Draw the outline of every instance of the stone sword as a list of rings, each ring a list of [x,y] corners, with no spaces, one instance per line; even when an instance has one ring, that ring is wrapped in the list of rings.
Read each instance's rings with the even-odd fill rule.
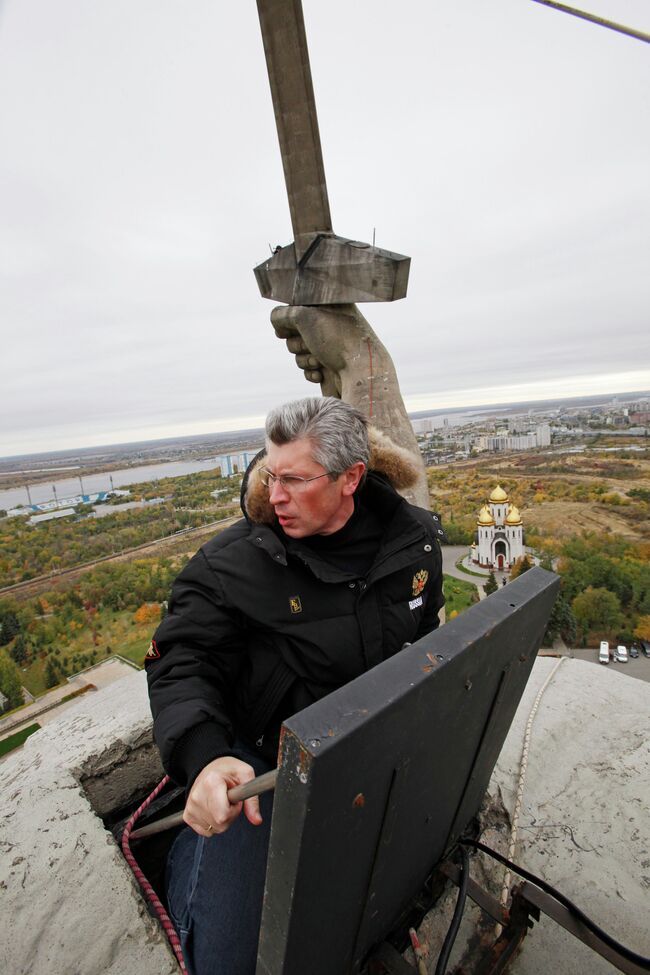
[[[301,0],[257,0],[258,9],[294,236],[293,243],[276,249],[273,255],[253,269],[262,296],[291,305],[324,305],[397,300],[406,296],[410,258],[358,241],[334,235],[332,226]]]

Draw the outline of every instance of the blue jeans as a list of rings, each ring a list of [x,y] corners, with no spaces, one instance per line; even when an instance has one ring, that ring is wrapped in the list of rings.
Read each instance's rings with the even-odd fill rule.
[[[242,813],[226,832],[205,839],[187,827],[177,837],[170,852],[167,865],[167,889],[169,913],[180,937],[185,961],[190,975],[254,975],[256,963],[273,801],[273,792],[260,796],[263,825],[253,827]],[[238,744],[232,753],[254,767],[257,776],[269,770],[269,765]]]

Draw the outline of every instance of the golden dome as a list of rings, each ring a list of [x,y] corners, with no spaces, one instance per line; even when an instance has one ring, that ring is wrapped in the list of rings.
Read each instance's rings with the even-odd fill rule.
[[[511,505],[509,509],[508,514],[506,520],[506,525],[521,525],[521,517],[520,513],[518,509],[515,505]]]
[[[498,485],[491,494],[489,498],[489,503],[502,503],[508,501],[508,496],[506,492]]]
[[[486,504],[480,510],[478,519],[477,524],[480,526],[489,526],[494,525],[494,521],[491,513]]]

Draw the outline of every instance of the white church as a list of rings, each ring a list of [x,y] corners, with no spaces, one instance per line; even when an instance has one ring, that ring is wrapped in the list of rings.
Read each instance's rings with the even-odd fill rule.
[[[470,550],[471,560],[482,567],[501,570],[511,568],[515,561],[525,554],[522,519],[516,506],[510,503],[507,493],[498,485],[479,512],[475,541]]]

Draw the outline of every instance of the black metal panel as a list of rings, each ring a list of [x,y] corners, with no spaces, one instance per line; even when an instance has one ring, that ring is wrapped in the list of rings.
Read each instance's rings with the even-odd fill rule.
[[[359,972],[370,949],[384,939],[434,867],[477,812],[532,667],[560,583],[556,575],[535,568],[430,635],[289,720],[283,730],[280,771],[276,791],[257,973],[263,975],[348,975]]]

